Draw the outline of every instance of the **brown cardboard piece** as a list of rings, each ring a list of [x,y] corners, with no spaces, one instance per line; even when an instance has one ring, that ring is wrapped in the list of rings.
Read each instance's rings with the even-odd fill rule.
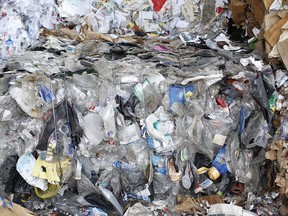
[[[114,39],[108,35],[103,34],[95,32],[87,32],[85,35],[85,39],[88,40],[94,40],[92,39],[97,40],[102,39],[106,41],[113,42],[116,40]]]
[[[283,62],[280,62],[279,58],[269,58],[268,61],[269,64],[272,65],[279,65]]]
[[[185,195],[187,196],[179,195],[177,197],[177,203],[174,209],[177,212],[184,212],[194,214],[197,212],[202,212],[204,215],[206,211],[205,210],[202,203],[203,201],[207,201],[210,205],[213,204],[223,203],[223,201],[222,197],[215,195],[208,196],[204,196],[197,198],[192,198],[191,196]],[[202,204],[202,208],[201,206]]]
[[[12,203],[13,208],[11,206],[7,204],[7,208],[3,208],[3,204],[1,200],[0,215],[3,216],[33,216],[37,215],[27,209],[15,203]],[[5,199],[6,203],[8,203],[8,201],[6,200]]]
[[[254,27],[258,28],[259,29],[260,29],[260,25],[258,23],[255,19],[247,19],[246,22],[247,30],[247,34],[249,38],[251,38],[255,36],[252,30],[253,30]]]
[[[254,19],[255,17],[254,13],[251,11],[247,11],[246,14],[247,19]]]
[[[265,38],[269,44],[273,47],[278,43],[280,36],[282,33],[281,28],[288,20],[288,16],[285,17],[277,22],[274,26],[265,33]]]
[[[286,10],[279,10],[277,13],[280,18],[283,18],[288,15],[288,11]]]
[[[278,48],[279,52],[281,56],[281,58],[287,70],[288,68],[288,39],[286,39],[284,40],[280,42],[279,41]]]
[[[265,31],[267,31],[273,27],[281,18],[278,16],[277,12],[272,12],[268,14],[267,14],[264,19],[265,27]]]
[[[245,21],[246,17],[246,12],[247,4],[238,0],[231,0],[231,2],[229,6],[230,11],[231,9],[232,14],[232,18],[234,22],[234,23],[239,25],[243,23]]]
[[[264,19],[265,13],[265,8],[264,4],[262,0],[247,0],[248,5],[251,7],[253,12],[254,12],[255,16],[255,18],[260,26],[262,25]]]
[[[265,51],[268,56],[270,52],[271,52],[273,48],[265,39]]]
[[[274,1],[275,0],[263,0],[264,5],[266,10],[269,11],[270,6],[271,6]]]
[[[265,32],[263,28],[261,28],[259,34],[257,36],[258,41],[255,45],[255,50],[256,48],[259,52],[260,50],[260,54],[262,58],[263,59],[267,59],[268,55],[266,54],[265,45],[265,41],[264,34]]]

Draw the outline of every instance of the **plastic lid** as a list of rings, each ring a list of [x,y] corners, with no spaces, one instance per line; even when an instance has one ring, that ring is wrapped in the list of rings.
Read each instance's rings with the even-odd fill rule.
[[[215,167],[211,167],[208,172],[208,175],[211,180],[215,180],[219,178],[221,174],[220,173]]]

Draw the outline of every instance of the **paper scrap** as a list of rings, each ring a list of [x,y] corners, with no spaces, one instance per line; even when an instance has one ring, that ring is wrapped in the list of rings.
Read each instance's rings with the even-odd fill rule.
[[[218,145],[223,146],[224,145],[226,140],[226,136],[224,136],[220,134],[215,134],[213,141],[213,143]]]

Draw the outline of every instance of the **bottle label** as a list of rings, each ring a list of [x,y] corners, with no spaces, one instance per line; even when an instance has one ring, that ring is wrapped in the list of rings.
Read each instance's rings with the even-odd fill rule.
[[[213,183],[210,179],[206,179],[205,181],[200,184],[200,187],[204,189],[205,189],[212,185]]]

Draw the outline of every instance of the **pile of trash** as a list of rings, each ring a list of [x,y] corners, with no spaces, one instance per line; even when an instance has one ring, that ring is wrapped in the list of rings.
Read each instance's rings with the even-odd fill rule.
[[[26,48],[37,40],[43,28],[51,30],[56,30],[64,26],[75,29],[78,33],[95,32],[103,34],[109,34],[116,38],[119,35],[145,35],[154,36],[165,35],[171,37],[178,37],[178,32],[187,29],[198,28],[201,26],[208,26],[213,20],[217,19],[218,15],[228,6],[227,0],[196,0],[192,1],[184,0],[154,0],[150,1],[126,0],[83,0],[79,1],[71,0],[61,0],[57,1],[51,0],[44,0],[40,1],[36,0],[0,0],[0,64],[12,55],[20,53],[26,50]]]
[[[116,36],[99,30],[82,32],[74,28],[62,28],[55,30],[44,29],[37,40],[21,53],[15,53],[6,59],[1,71],[0,84],[0,181],[1,205],[22,215],[154,215],[287,215],[287,146],[287,89],[288,75],[284,67],[276,68],[264,63],[250,40],[238,33],[243,30],[233,26],[230,14],[222,8],[216,19],[209,19],[210,29],[200,27],[197,31],[185,31],[175,34],[152,37],[147,29],[139,31],[143,34]],[[199,1],[215,9],[221,1],[211,4],[207,1]],[[144,16],[150,17],[149,13],[140,13]],[[74,18],[79,21],[81,13]],[[187,1],[176,1],[183,5]],[[112,1],[118,4],[125,1]]]
[[[110,42],[102,40],[85,40],[80,42],[65,36],[62,29],[62,36],[49,32],[23,54],[11,56],[4,65],[1,81],[1,179],[3,190],[7,195],[14,194],[13,201],[39,214],[67,212],[72,215],[99,215],[122,214],[130,215],[149,214],[153,212],[218,214],[221,209],[237,215],[245,211],[279,214],[279,201],[273,209],[270,204],[281,197],[281,192],[270,193],[265,182],[265,165],[265,151],[273,137],[272,113],[276,110],[279,96],[277,89],[286,83],[284,70],[274,76],[272,68],[265,64],[245,46],[233,43],[223,33],[217,34],[204,31],[196,35],[188,32],[181,33],[179,38],[172,41],[146,39],[140,43],[122,42]],[[277,132],[277,137],[287,136],[286,128]],[[238,199],[249,195],[243,205]],[[269,199],[266,206],[261,195]]]

